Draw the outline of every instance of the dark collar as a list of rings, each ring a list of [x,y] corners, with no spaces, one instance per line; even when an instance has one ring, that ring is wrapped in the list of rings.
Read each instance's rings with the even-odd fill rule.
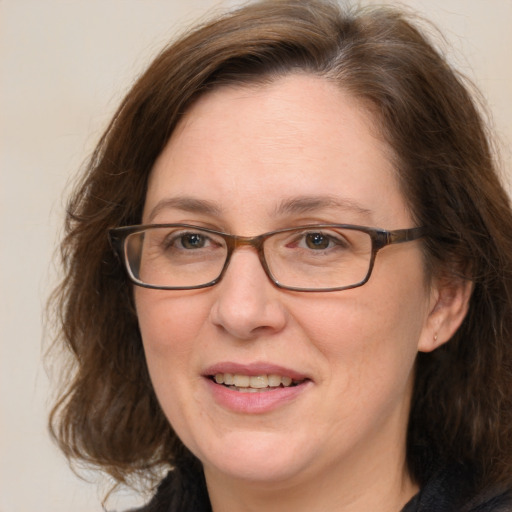
[[[461,465],[454,465],[449,468],[438,471],[411,501],[400,512],[512,512],[512,491],[501,488],[489,489],[478,493],[474,473]]]

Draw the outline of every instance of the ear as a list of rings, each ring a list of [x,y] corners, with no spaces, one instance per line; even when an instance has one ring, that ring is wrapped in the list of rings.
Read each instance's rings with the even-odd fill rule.
[[[429,311],[418,345],[418,350],[422,352],[431,352],[449,340],[461,325],[468,311],[470,299],[473,288],[473,283],[469,280],[453,277],[449,279],[445,278],[441,278],[432,283],[430,304]]]

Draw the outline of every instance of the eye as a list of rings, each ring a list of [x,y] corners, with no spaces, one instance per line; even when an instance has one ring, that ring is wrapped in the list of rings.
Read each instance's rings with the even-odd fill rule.
[[[298,235],[294,244],[296,247],[316,252],[317,251],[326,251],[348,249],[350,245],[349,240],[340,232],[328,231],[330,232],[320,231],[304,231]]]
[[[332,238],[321,233],[306,233],[304,241],[306,246],[310,249],[324,250],[330,247],[333,242]]]
[[[179,236],[178,241],[183,248],[188,249],[200,249],[206,246],[207,242],[208,242],[207,237],[199,233],[185,233]]]
[[[304,230],[295,232],[281,240],[282,246],[291,249],[298,249],[311,253],[324,253],[343,250],[348,250],[351,246],[350,239],[340,230],[318,231]]]
[[[174,230],[167,233],[162,238],[161,242],[158,244],[164,252],[174,252],[178,251],[191,252],[207,250],[213,249],[222,245],[222,240],[216,240],[208,233],[200,231],[192,231]]]

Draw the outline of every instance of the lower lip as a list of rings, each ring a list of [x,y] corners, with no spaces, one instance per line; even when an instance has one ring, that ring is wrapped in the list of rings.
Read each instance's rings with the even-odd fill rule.
[[[268,391],[254,392],[240,392],[217,383],[206,377],[207,386],[215,401],[222,407],[236,412],[248,414],[259,414],[269,412],[279,408],[291,402],[296,399],[310,387],[312,381],[305,381],[295,386],[274,388]]]

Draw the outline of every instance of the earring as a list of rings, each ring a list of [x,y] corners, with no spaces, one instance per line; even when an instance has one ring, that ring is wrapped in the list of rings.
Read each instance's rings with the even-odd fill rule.
[[[437,342],[438,338],[437,332],[435,335],[434,333],[434,342]]]

